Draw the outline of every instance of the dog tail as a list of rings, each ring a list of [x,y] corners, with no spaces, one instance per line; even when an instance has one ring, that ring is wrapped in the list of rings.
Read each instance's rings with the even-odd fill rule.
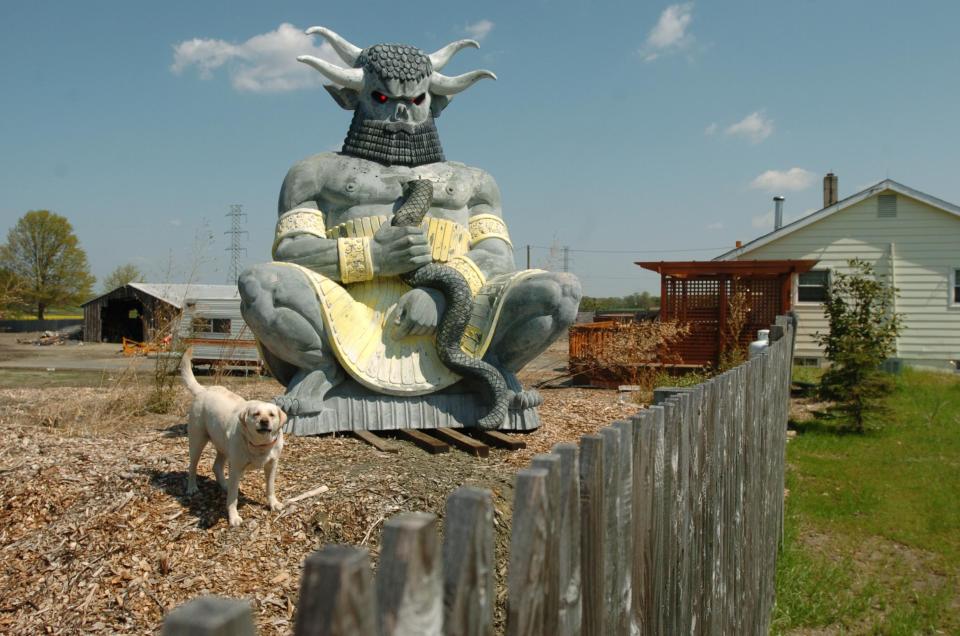
[[[180,364],[180,371],[181,377],[185,385],[192,394],[197,395],[205,389],[196,380],[192,370],[192,347],[184,351]]]

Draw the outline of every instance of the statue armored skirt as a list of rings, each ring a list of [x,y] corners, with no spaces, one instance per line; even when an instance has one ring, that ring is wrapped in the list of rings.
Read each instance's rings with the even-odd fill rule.
[[[314,27],[307,32],[323,34],[349,67],[340,67],[315,58],[300,58],[336,83],[326,88],[340,105],[355,112],[341,153],[321,153],[293,165],[281,189],[273,262],[251,268],[239,278],[243,315],[260,343],[265,361],[288,392],[277,401],[289,414],[288,428],[301,434],[344,430],[476,425],[498,397],[474,381],[472,367],[487,367],[509,387],[510,411],[485,421],[501,428],[526,430],[540,425],[535,409],[540,397],[521,388],[514,373],[565,331],[574,318],[580,297],[579,285],[573,276],[533,270],[517,271],[495,181],[485,171],[445,160],[433,120],[456,94],[492,72],[476,71],[452,78],[438,72],[455,52],[476,43],[458,41],[431,55],[405,45],[377,45],[361,50],[326,28]],[[403,215],[404,191],[413,183],[427,184],[434,197],[423,205],[420,225],[398,228],[396,221]],[[429,288],[431,275],[445,284]],[[421,281],[415,289],[403,281]]]

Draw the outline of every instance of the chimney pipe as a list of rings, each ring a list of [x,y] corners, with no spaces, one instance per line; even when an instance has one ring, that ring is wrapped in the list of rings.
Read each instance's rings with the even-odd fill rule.
[[[826,208],[838,202],[838,178],[834,173],[830,172],[825,175],[823,182],[823,207]]]
[[[783,223],[783,207],[784,197],[778,195],[773,198],[775,204],[774,221],[774,230],[778,230],[782,227]]]

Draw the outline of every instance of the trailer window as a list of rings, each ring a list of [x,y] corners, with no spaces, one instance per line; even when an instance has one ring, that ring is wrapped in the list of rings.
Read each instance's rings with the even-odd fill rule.
[[[211,319],[202,317],[193,317],[191,324],[191,329],[194,334],[214,333],[223,334],[227,334],[231,333],[231,319],[219,318],[215,318]]]

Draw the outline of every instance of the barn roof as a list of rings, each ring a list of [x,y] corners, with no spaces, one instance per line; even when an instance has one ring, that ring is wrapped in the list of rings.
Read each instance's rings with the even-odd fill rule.
[[[178,308],[182,309],[186,299],[219,299],[228,300],[240,298],[237,285],[200,284],[186,283],[148,283],[130,282],[128,286],[165,302]],[[91,303],[102,297],[114,293],[116,289],[84,303],[84,305]]]

